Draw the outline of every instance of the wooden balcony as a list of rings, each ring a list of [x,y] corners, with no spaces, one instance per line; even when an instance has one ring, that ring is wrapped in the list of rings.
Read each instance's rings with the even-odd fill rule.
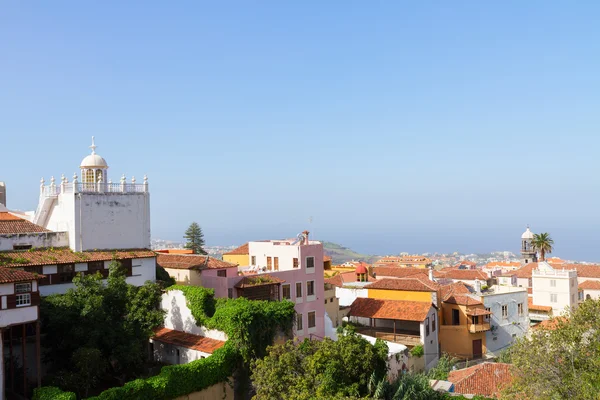
[[[481,322],[479,323],[468,323],[468,329],[470,333],[476,333],[488,331],[490,330],[490,324],[487,322]]]
[[[410,348],[422,344],[421,341],[420,335],[413,334],[412,332],[408,332],[397,330],[395,334],[393,330],[384,328],[375,328],[375,329],[366,327],[368,328],[357,328],[357,333],[373,337],[379,339],[397,343],[402,344]]]

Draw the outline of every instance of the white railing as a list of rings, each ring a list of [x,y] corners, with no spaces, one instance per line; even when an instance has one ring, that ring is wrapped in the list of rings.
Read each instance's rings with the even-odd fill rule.
[[[148,183],[136,184],[138,183],[105,183],[101,182],[95,183],[66,183],[62,183],[54,186],[53,184],[40,187],[42,197],[55,197],[62,193],[148,193]]]
[[[532,276],[558,276],[567,277],[572,276],[576,274],[576,270],[533,270],[532,272]]]

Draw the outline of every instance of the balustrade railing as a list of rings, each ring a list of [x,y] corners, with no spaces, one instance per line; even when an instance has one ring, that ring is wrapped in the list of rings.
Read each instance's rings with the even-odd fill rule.
[[[57,196],[62,193],[143,193],[148,192],[148,184],[146,183],[141,184],[133,183],[107,183],[100,182],[96,183],[63,183],[56,185],[41,186],[41,195],[45,197],[52,197]]]

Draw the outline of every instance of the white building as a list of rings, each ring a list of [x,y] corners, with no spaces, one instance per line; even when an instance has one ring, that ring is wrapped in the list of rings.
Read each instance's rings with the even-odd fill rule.
[[[558,270],[551,267],[546,261],[537,263],[537,268],[532,271],[532,284],[533,304],[552,307],[552,313],[555,317],[561,314],[567,309],[574,310],[578,304],[578,283],[576,270]]]

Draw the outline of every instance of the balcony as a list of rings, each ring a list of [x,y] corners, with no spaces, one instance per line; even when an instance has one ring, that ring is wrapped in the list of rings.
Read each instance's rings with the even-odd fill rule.
[[[383,340],[397,343],[402,344],[410,348],[422,344],[421,340],[420,335],[415,334],[398,330],[394,333],[393,329],[379,328],[374,329],[372,328],[357,328],[357,333]]]
[[[488,331],[492,328],[490,328],[490,323],[486,322],[483,322],[479,323],[468,323],[468,331],[471,333],[476,333]]]

